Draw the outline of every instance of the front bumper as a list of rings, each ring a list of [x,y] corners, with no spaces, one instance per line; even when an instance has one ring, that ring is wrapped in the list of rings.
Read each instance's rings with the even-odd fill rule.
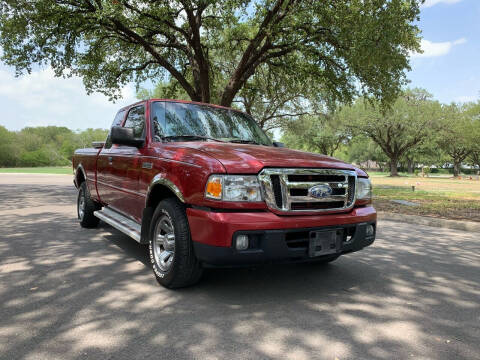
[[[373,243],[376,231],[371,236],[367,236],[366,231],[367,225],[373,225],[376,230],[376,212],[372,207],[355,208],[350,213],[312,216],[279,216],[269,212],[215,212],[189,208],[187,212],[195,252],[198,259],[206,264],[225,266],[234,265],[242,265],[269,262],[286,262],[322,260],[350,252],[357,251]],[[319,230],[336,230],[338,235],[342,240],[336,253],[319,257],[310,257],[308,249],[309,245],[309,233]],[[250,247],[246,250],[238,251],[232,245],[232,239],[239,234],[247,234],[252,239]]]

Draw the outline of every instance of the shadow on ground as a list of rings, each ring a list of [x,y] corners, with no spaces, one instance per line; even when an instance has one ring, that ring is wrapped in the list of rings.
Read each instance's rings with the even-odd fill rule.
[[[22,186],[0,185],[0,359],[66,358],[156,359],[181,358],[384,359],[400,358],[472,359],[479,354],[480,319],[479,302],[480,246],[476,235],[461,232],[384,222],[379,227],[379,238],[373,246],[361,252],[344,256],[331,265],[321,266],[312,264],[269,266],[247,269],[208,270],[198,286],[171,292],[158,286],[149,267],[146,248],[106,225],[93,229],[81,229],[77,223],[73,206],[69,210],[22,215],[22,206],[17,207],[19,213],[2,215],[2,211],[15,209],[19,201],[27,201],[30,207],[39,204],[74,204],[75,193],[72,187]]]

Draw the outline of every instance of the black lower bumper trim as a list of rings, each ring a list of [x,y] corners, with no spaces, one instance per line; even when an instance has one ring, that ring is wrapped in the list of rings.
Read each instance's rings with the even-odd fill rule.
[[[287,262],[324,261],[348,253],[360,250],[374,242],[376,231],[376,222],[310,228],[254,231],[241,231],[234,234],[234,238],[240,234],[249,234],[250,244],[248,249],[240,251],[233,247],[218,247],[193,241],[196,257],[206,265],[219,266],[240,266],[264,263]],[[338,239],[338,246],[335,253],[322,256],[310,257],[309,252],[310,236],[313,231],[335,231]],[[373,235],[366,235],[367,225],[373,225]]]

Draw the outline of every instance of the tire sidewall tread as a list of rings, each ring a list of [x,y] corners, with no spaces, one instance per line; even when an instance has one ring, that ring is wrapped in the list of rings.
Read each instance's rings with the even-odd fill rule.
[[[79,220],[81,226],[85,228],[94,228],[98,226],[99,220],[98,218],[94,216],[94,212],[100,209],[100,206],[91,199],[90,194],[86,182],[82,182],[78,188],[77,203],[77,216]],[[85,205],[84,214],[82,219],[80,219],[78,209],[80,196],[84,196]]]
[[[149,234],[149,255],[153,270],[158,282],[162,285],[168,288],[178,288],[188,286],[198,282],[202,273],[202,269],[194,253],[191,238],[189,225],[184,206],[176,198],[168,198],[160,201],[152,217]],[[175,251],[172,265],[168,271],[164,272],[159,268],[154,259],[153,250],[153,238],[156,225],[162,215],[168,216],[174,228],[175,240]]]

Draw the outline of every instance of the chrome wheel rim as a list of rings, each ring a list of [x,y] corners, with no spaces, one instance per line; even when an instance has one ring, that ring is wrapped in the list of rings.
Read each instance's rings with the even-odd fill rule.
[[[79,192],[78,205],[78,216],[80,220],[82,220],[85,212],[85,199],[83,195],[83,190],[80,190]]]
[[[155,263],[159,267],[161,271],[166,272],[171,268],[173,262],[175,250],[175,239],[174,228],[170,217],[165,213],[159,220],[156,225],[154,234],[153,239],[153,251]]]

